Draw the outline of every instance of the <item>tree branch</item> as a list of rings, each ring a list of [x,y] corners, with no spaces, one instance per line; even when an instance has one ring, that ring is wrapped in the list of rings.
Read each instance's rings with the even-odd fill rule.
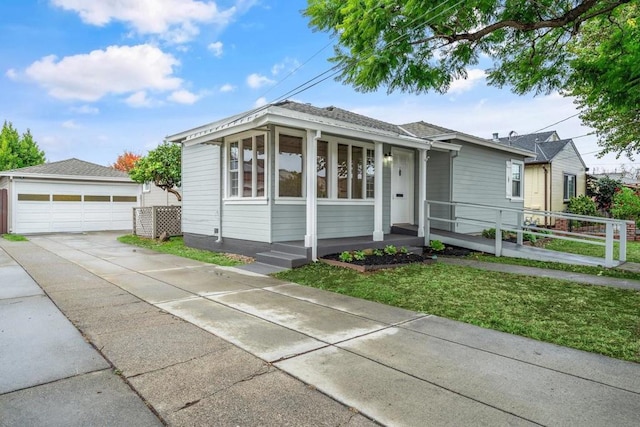
[[[586,0],[573,9],[569,10],[563,15],[557,18],[532,22],[525,22],[514,20],[506,20],[494,23],[472,33],[465,33],[449,35],[443,34],[436,35],[415,41],[410,43],[413,45],[427,43],[435,39],[444,39],[449,44],[461,41],[475,42],[490,34],[495,31],[505,28],[511,28],[522,31],[532,31],[545,28],[558,28],[563,27],[570,23],[574,23],[574,28],[576,28],[583,22],[596,16],[607,13],[611,11],[622,4],[628,3],[632,0],[619,0],[611,3],[601,9],[588,13],[596,5],[601,2],[597,0]]]

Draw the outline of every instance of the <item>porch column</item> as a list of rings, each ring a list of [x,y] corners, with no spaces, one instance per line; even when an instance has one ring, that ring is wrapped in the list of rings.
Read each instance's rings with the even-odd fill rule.
[[[384,241],[383,224],[383,171],[384,167],[383,162],[383,142],[375,142],[374,188],[374,224],[373,241]]]
[[[321,132],[318,130],[307,129],[306,148],[306,164],[304,170],[306,177],[306,224],[305,247],[311,247],[312,251],[312,260],[317,261],[317,141],[321,136]]]
[[[424,149],[418,149],[419,157],[419,182],[418,195],[419,193],[418,201],[419,205],[418,216],[418,237],[425,237],[425,201],[427,200],[426,196],[427,176],[427,165],[428,155],[427,157],[428,150]],[[429,244],[429,242],[425,242],[425,246]]]

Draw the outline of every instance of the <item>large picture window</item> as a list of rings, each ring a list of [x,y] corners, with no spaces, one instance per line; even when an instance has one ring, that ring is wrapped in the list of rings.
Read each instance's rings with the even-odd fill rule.
[[[303,149],[303,137],[281,134],[279,136],[278,152],[279,194],[280,197],[302,197],[303,191],[303,166],[304,162]]]
[[[375,151],[372,144],[346,140],[328,135],[317,141],[317,151],[316,170],[308,173],[315,173],[317,178],[316,195],[318,199],[333,200],[360,200],[373,199],[375,195]],[[278,175],[277,180],[278,185],[277,196],[281,198],[289,197],[300,198],[305,196],[306,167],[305,158],[307,154],[305,149],[306,139],[302,132],[283,129],[276,134],[277,142],[276,146]]]
[[[228,163],[228,189],[227,193],[228,197],[247,198],[265,197],[265,178],[266,153],[265,134],[261,134],[245,137],[237,141],[229,142]]]

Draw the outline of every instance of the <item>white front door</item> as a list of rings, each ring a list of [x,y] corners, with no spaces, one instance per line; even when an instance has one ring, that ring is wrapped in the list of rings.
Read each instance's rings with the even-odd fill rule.
[[[414,224],[414,151],[408,150],[393,148],[392,153],[391,197],[391,224]]]

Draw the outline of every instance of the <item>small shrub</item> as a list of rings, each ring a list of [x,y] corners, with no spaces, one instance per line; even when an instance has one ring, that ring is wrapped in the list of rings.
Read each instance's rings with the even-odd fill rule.
[[[527,232],[523,233],[523,240],[528,241],[531,243],[535,243],[537,241],[537,237],[534,235],[530,233],[525,233]]]
[[[445,246],[441,241],[437,240],[432,240],[430,243],[430,247],[432,250],[437,252],[442,251],[445,249]],[[495,235],[495,229],[494,231],[494,237]]]
[[[360,261],[364,260],[366,256],[364,251],[360,250],[353,252],[353,258],[358,261]]]
[[[640,197],[630,189],[625,187],[620,189],[613,197],[611,208],[611,213],[614,218],[619,219],[637,221],[640,217]]]
[[[490,228],[482,231],[482,237],[490,239],[495,239],[496,235],[496,229],[494,228]],[[502,230],[501,235],[502,233],[502,240],[505,240],[509,238],[509,234],[506,230]]]
[[[404,246],[402,246],[399,250],[400,253],[402,254],[406,254],[408,253],[408,249]]]
[[[589,197],[585,195],[581,195],[577,197],[572,197],[569,201],[566,211],[570,213],[578,215],[593,216],[597,216],[597,209],[596,202]]]
[[[386,253],[388,255],[393,255],[397,254],[398,250],[394,245],[386,245],[384,249],[384,253]]]
[[[352,253],[348,251],[343,251],[340,255],[339,257],[340,261],[350,263],[348,262],[352,262],[354,258]]]
[[[384,251],[380,249],[376,249],[373,251],[373,255],[378,256],[382,256],[384,255]]]

